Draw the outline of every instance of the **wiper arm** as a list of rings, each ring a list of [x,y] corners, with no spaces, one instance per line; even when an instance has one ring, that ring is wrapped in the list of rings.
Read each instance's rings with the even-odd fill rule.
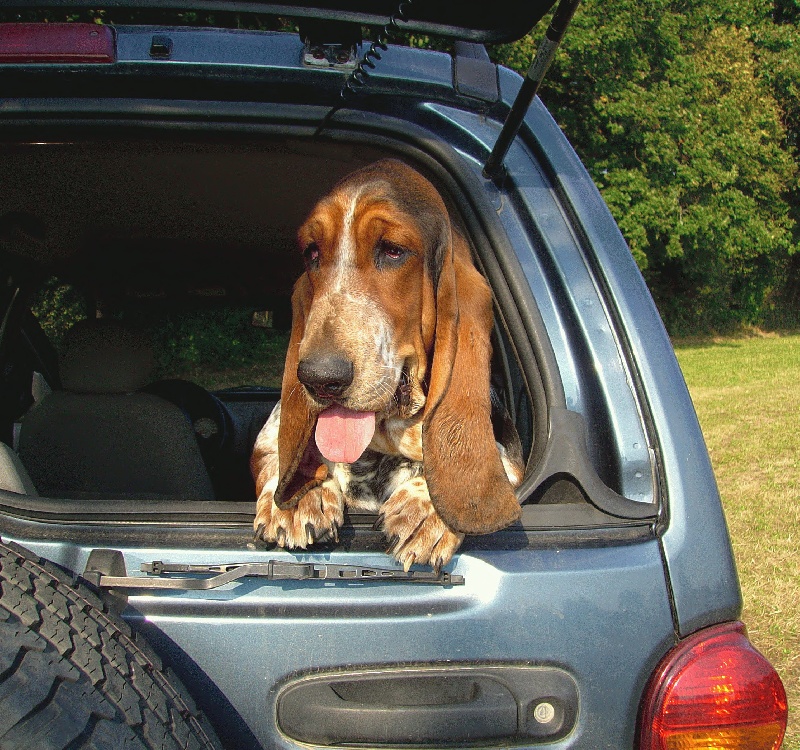
[[[270,560],[263,562],[239,563],[210,565],[175,564],[156,561],[141,564],[141,570],[149,576],[123,576],[105,575],[96,570],[90,571],[87,563],[87,573],[93,572],[94,584],[102,588],[131,589],[210,590],[245,577],[253,577],[271,580],[321,580],[366,583],[383,581],[443,585],[441,586],[464,585],[464,577],[445,572],[421,571],[408,571],[352,565],[319,564],[315,563]],[[187,577],[172,577],[174,574],[197,574],[209,576],[205,578]]]

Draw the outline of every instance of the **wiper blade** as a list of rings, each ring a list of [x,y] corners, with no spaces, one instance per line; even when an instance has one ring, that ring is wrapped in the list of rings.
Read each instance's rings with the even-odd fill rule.
[[[253,577],[271,580],[317,580],[370,583],[383,581],[440,585],[444,586],[463,585],[465,577],[444,572],[424,571],[412,571],[351,565],[319,564],[317,563],[271,560],[262,562],[202,565],[167,563],[160,561],[141,564],[141,570],[149,576],[124,576],[98,575],[96,585],[103,588],[130,589],[209,590],[246,577]],[[175,574],[207,575],[207,577],[173,577]]]

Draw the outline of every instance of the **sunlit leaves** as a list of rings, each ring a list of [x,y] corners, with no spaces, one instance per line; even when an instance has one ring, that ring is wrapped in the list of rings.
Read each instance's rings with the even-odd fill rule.
[[[772,2],[625,0],[612,3],[584,0],[541,94],[584,160],[621,227],[668,324],[673,332],[726,327],[762,321],[792,280],[790,258],[798,249],[798,161],[793,149],[800,124],[800,37],[795,23],[777,24]],[[534,42],[530,38],[497,53],[518,67],[532,52]],[[798,20],[791,0],[783,0],[782,18]]]

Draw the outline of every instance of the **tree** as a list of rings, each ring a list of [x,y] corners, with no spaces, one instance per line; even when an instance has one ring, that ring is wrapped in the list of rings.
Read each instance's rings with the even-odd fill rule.
[[[797,248],[797,219],[792,202],[798,167],[792,156],[792,131],[776,92],[783,85],[789,103],[791,87],[799,81],[787,62],[774,80],[761,72],[767,58],[763,38],[778,46],[793,43],[792,27],[776,40],[770,6],[758,0],[743,3],[621,0],[613,4],[587,0],[575,17],[542,95],[591,171],[642,269],[671,333],[724,328],[763,320],[785,279],[790,257]],[[518,68],[533,55],[531,38],[495,52]]]

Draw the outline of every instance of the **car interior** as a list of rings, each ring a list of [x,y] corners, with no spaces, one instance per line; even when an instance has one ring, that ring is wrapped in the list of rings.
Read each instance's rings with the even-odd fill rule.
[[[251,543],[256,491],[248,466],[254,440],[278,400],[291,321],[290,292],[304,265],[294,235],[313,206],[344,175],[388,155],[408,159],[434,182],[471,244],[476,263],[489,280],[495,296],[492,371],[495,433],[515,425],[528,471],[517,493],[523,506],[522,523],[496,534],[468,538],[466,545],[525,545],[541,530],[591,536],[601,527],[626,535],[646,534],[655,506],[623,495],[623,463],[608,442],[613,431],[603,393],[592,394],[586,416],[569,409],[550,340],[531,296],[522,312],[495,253],[514,252],[500,228],[476,223],[468,201],[442,167],[392,143],[375,146],[336,140],[322,142],[285,132],[212,131],[78,127],[6,138],[0,147],[7,177],[0,184],[0,256],[4,270],[4,320],[0,345],[0,492],[16,518],[90,524],[93,543],[106,533],[109,544],[138,533],[136,523],[163,523],[150,533],[183,535],[191,525],[222,545]],[[346,544],[381,550],[386,546],[370,514],[350,513]],[[596,382],[587,376],[583,381],[589,395]]]
[[[290,298],[292,285],[303,269],[294,234],[313,204],[345,174],[385,155],[377,149],[331,144],[325,150],[297,141],[117,139],[5,144],[3,157],[10,177],[0,188],[0,252],[11,270],[8,286],[18,288],[9,309],[5,351],[3,441],[16,455],[8,458],[39,496],[91,503],[111,498],[148,500],[255,501],[248,463],[254,439],[279,397],[283,360],[291,323]],[[534,422],[528,387],[499,324],[495,332],[493,385],[516,424],[528,456],[534,441]],[[7,490],[22,481],[8,469]]]

